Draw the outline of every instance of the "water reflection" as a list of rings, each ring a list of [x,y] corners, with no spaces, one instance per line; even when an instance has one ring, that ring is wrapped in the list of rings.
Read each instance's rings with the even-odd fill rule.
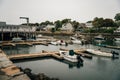
[[[83,63],[79,62],[75,63],[67,61],[68,60],[62,60],[64,61],[60,61],[68,65],[69,69],[72,69],[74,67],[78,68],[83,67]]]
[[[93,58],[91,59],[82,58],[84,59],[84,63],[83,64],[77,63],[75,64],[67,62],[69,61],[63,60],[63,61],[55,59],[50,57],[40,58],[29,59],[21,60],[14,61],[17,66],[21,67],[26,68],[28,67],[32,69],[33,73],[37,73],[42,72],[49,76],[53,77],[57,77],[61,79],[59,80],[119,80],[120,70],[119,65],[120,67],[120,60],[118,59],[107,58],[105,57],[93,56]],[[99,48],[103,51],[111,52],[111,50],[115,50],[115,51],[120,53],[120,50],[110,49],[102,47],[95,46],[91,45],[82,45],[84,46],[78,45],[68,45],[67,47],[65,46],[56,46],[52,45],[46,46],[41,45],[38,45],[34,46],[24,46],[12,47],[4,48],[4,51],[6,51],[8,55],[9,54],[14,53],[18,54],[23,53],[32,53],[41,52],[42,50],[55,51],[59,51],[59,48],[76,49],[84,48],[99,49]],[[120,58],[120,55],[118,55],[119,56]]]

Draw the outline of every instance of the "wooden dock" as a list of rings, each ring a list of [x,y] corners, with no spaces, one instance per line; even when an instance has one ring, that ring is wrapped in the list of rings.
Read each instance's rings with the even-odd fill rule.
[[[57,53],[59,52],[52,51],[54,52],[50,51],[52,52],[45,52],[35,53],[27,54],[23,54],[11,55],[10,54],[9,59],[13,60],[22,59],[34,58],[41,57],[53,57],[59,59],[63,59],[63,57],[62,57]]]
[[[5,80],[22,80],[20,79],[25,80],[30,80],[30,79],[27,75],[20,71],[20,69],[10,61],[7,55],[5,55],[5,54],[1,49],[0,51],[0,71],[4,73],[3,75],[0,75],[0,77],[4,76],[8,79]]]
[[[120,47],[114,46],[104,46],[107,48],[115,49],[119,49],[120,51]]]
[[[9,42],[5,41],[7,42],[2,42],[0,45],[1,46],[11,46],[22,45],[26,45],[30,46],[35,45],[43,45],[48,46],[48,42],[42,41],[23,41],[17,42],[7,41]]]

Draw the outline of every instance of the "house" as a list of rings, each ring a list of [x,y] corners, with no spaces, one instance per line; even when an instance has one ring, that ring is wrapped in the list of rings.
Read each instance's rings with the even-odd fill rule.
[[[92,28],[93,27],[92,23],[85,23],[86,27],[88,28]]]
[[[74,29],[71,23],[66,23],[62,25],[61,31],[72,32]]]
[[[116,33],[120,33],[120,26],[113,32]]]
[[[55,28],[55,25],[48,24],[44,29],[45,31],[49,31],[53,28]]]
[[[0,32],[3,32],[1,31],[6,32],[32,32],[36,31],[36,26],[32,26],[22,25],[18,25],[6,24],[6,22],[0,22]]]

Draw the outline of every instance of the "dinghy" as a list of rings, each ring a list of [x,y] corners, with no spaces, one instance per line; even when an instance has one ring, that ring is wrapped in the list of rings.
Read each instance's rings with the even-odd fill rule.
[[[75,55],[73,51],[74,50],[69,50],[71,51],[60,51],[60,56],[61,56],[66,60],[70,62],[77,63],[77,62],[81,62],[82,64],[83,61],[79,55]]]
[[[109,57],[113,57],[113,54],[111,53],[105,52],[98,50],[90,49],[86,49],[86,51],[92,54],[102,56]]]

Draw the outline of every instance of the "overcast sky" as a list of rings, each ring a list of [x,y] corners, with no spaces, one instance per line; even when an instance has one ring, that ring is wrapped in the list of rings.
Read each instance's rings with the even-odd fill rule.
[[[18,17],[25,16],[30,18],[30,22],[34,23],[38,22],[39,23],[43,21],[49,20],[50,21],[61,20],[67,18],[71,18],[69,19],[75,20],[79,22],[86,22],[90,20],[93,20],[94,16],[95,17],[112,18],[113,19],[116,13],[120,13],[120,0],[0,0],[0,21],[5,21],[9,24],[19,24],[24,23],[27,21],[25,20],[18,19],[20,18]]]

